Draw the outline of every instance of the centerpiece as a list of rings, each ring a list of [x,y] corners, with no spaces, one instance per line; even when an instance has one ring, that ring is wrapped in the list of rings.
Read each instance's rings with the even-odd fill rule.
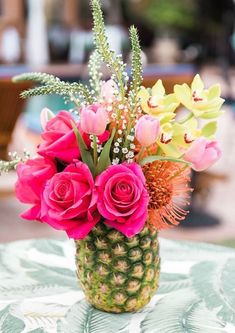
[[[121,56],[110,50],[107,38],[99,0],[91,0],[94,23],[94,38],[96,48],[89,62],[90,86],[79,83],[67,83],[51,75],[39,73],[28,73],[15,77],[14,80],[34,80],[42,85],[21,93],[23,98],[43,94],[58,94],[75,104],[71,112],[61,111],[54,115],[49,109],[43,109],[41,114],[42,134],[36,157],[31,158],[26,154],[23,158],[13,155],[11,162],[0,162],[0,172],[16,167],[18,178],[16,185],[16,196],[23,203],[30,204],[30,208],[22,214],[22,218],[48,224],[53,228],[65,231],[69,237],[75,240],[77,273],[79,281],[88,301],[98,309],[115,313],[135,311],[147,304],[158,288],[160,265],[158,231],[177,225],[185,218],[190,198],[190,170],[201,171],[209,167],[219,159],[221,152],[215,139],[216,119],[222,113],[220,109],[223,103],[218,84],[206,90],[199,75],[195,76],[191,85],[175,85],[173,94],[166,94],[162,81],[158,80],[151,90],[142,86],[141,52],[137,30],[133,27],[129,28],[132,47],[132,66],[130,79]],[[112,77],[107,81],[103,81],[100,69],[102,63],[106,64]],[[182,117],[177,111],[182,106],[188,111]]]

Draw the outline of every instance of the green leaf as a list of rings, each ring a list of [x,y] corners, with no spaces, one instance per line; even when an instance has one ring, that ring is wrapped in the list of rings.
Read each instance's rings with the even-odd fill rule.
[[[190,163],[185,161],[185,160],[166,156],[152,155],[154,156],[149,156],[143,159],[140,163],[141,166],[144,166],[145,164],[152,163],[156,161],[166,161],[182,163],[190,166]]]
[[[205,125],[202,129],[202,133],[201,131],[202,136],[204,136],[208,138],[212,137],[216,132],[217,130],[217,123],[215,120],[214,122],[210,122]]]
[[[57,321],[57,332],[60,333],[97,333],[126,333],[130,331],[126,329],[128,328],[131,316],[130,314],[121,314],[117,315],[104,312],[97,310],[90,305],[84,300],[73,305],[66,315],[65,321]]]
[[[210,119],[217,118],[223,114],[223,111],[210,111],[212,112],[207,112],[201,113],[197,116],[203,119]]]
[[[64,250],[62,244],[62,242],[57,241],[59,242],[53,241],[55,242],[49,242],[49,241],[45,239],[41,239],[40,241],[34,241],[32,246],[40,252],[48,254],[51,254],[56,255],[62,257],[64,256]]]
[[[22,333],[25,327],[24,321],[19,318],[23,318],[22,314],[19,311],[19,306],[16,304],[11,304],[6,307],[2,310],[0,312],[0,332],[3,333]]]
[[[183,289],[176,292],[173,292],[159,300],[152,310],[141,323],[141,333],[187,333],[191,332],[196,333],[225,333],[225,323],[217,319],[215,313],[208,310],[200,300],[196,298],[194,292],[189,289]]]
[[[159,294],[164,294],[168,293],[182,289],[188,288],[191,286],[191,282],[189,276],[184,274],[176,273],[168,273],[162,272],[160,276],[160,281],[159,288],[157,292]]]
[[[193,266],[191,270],[192,279],[194,288],[199,297],[203,300],[209,309],[213,309],[217,312],[217,316],[223,320],[231,323],[235,324],[235,288],[234,290],[235,272],[234,268],[235,266],[235,258],[231,258],[224,262],[218,263],[210,261],[205,261]]]
[[[27,332],[30,333],[47,333],[44,329],[40,328],[36,328],[38,329],[35,329],[31,331]]]
[[[98,164],[97,166],[96,175],[100,174],[101,173],[110,165],[111,165],[110,157],[110,153],[111,145],[112,144],[115,133],[115,128],[112,132],[111,136],[105,145],[103,149],[99,158]]]
[[[63,288],[79,290],[79,286],[76,277],[75,272],[69,269],[50,266],[51,267],[40,264],[35,264],[35,266],[36,266],[34,271],[28,272],[28,275],[36,281],[46,287],[48,287],[51,285],[52,288],[58,288],[62,287]]]
[[[94,162],[92,156],[85,143],[79,131],[76,126],[76,124],[72,122],[73,129],[75,133],[78,143],[82,159],[83,162],[88,166],[90,170],[93,175],[95,174],[95,167]]]

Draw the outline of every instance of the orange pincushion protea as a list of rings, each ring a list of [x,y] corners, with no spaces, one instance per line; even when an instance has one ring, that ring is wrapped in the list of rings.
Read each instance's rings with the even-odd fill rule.
[[[148,209],[149,215],[148,223],[159,230],[169,228],[180,223],[186,216],[189,212],[184,208],[189,205],[190,192],[193,190],[189,186],[189,169],[182,168],[182,164],[165,161],[156,161],[142,167],[146,178],[146,184],[150,198]]]

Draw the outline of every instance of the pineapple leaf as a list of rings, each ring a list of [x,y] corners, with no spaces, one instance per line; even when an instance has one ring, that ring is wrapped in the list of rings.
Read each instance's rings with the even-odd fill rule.
[[[57,332],[60,333],[66,332],[67,333],[73,333],[77,332],[82,333],[126,333],[130,330],[127,330],[131,316],[130,314],[123,314],[117,315],[104,312],[97,310],[90,305],[84,300],[82,300],[72,306],[70,310],[67,313],[65,322],[59,321],[57,323]]]
[[[225,323],[217,319],[215,313],[208,310],[200,300],[196,299],[193,291],[189,289],[184,289],[172,293],[160,299],[150,313],[149,312],[141,323],[141,333],[180,333],[184,332],[205,333],[209,333],[213,332],[220,333],[225,333],[224,326],[225,328]]]

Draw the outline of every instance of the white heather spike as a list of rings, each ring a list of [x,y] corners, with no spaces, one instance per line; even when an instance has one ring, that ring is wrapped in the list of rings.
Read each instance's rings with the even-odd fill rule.
[[[47,108],[43,108],[40,115],[40,119],[41,125],[43,129],[44,130],[48,121],[55,117],[54,113],[51,110]]]

